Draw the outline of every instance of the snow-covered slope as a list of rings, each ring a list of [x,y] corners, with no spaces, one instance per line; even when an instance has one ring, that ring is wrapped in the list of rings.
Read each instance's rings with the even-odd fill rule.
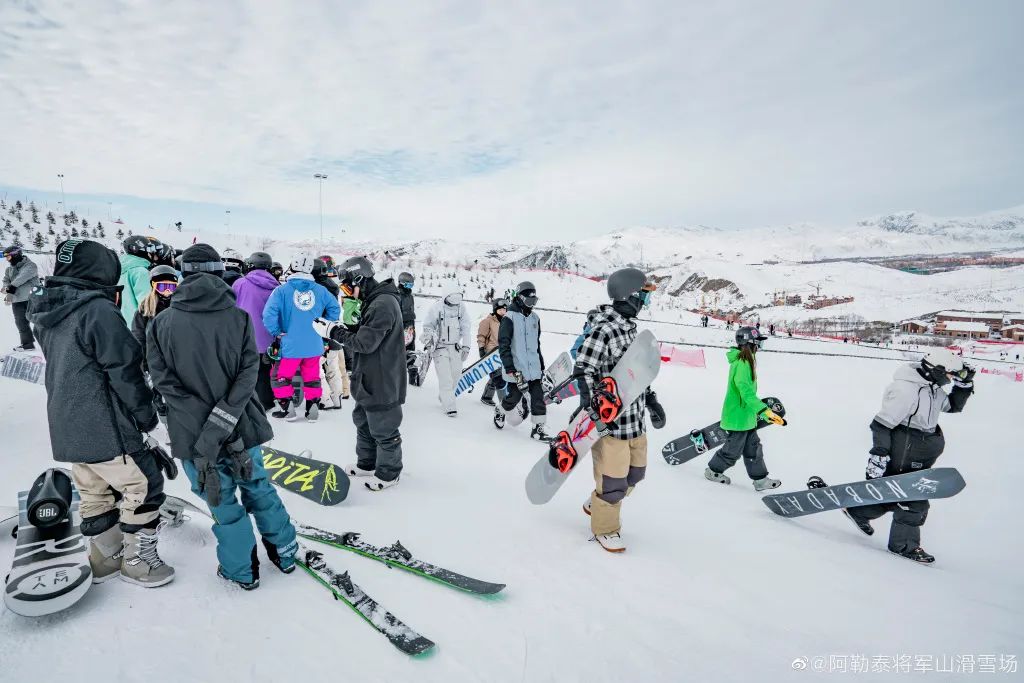
[[[792,669],[795,658],[891,658],[900,655],[929,657],[1018,653],[1024,638],[1024,580],[1021,575],[1024,512],[1015,484],[1024,472],[1010,425],[1018,423],[1021,385],[982,375],[966,412],[942,418],[948,445],[939,465],[958,467],[969,484],[959,496],[933,503],[923,534],[924,546],[939,559],[933,567],[920,567],[885,552],[888,518],[878,521],[875,538],[865,538],[837,513],[786,521],[768,512],[738,465],[730,488],[703,481],[701,460],[673,469],[657,453],[664,441],[717,418],[727,375],[721,349],[708,349],[706,370],[664,366],[655,386],[668,414],[668,427],[651,433],[648,477],[624,503],[623,532],[630,549],[622,556],[610,556],[588,541],[588,522],[579,507],[594,484],[586,461],[550,505],[531,507],[523,492],[523,479],[542,449],[521,429],[496,432],[476,393],[460,399],[458,420],[442,417],[432,372],[425,387],[410,390],[403,428],[406,468],[399,486],[377,495],[354,487],[347,502],[330,509],[281,493],[292,516],[329,529],[361,531],[373,543],[398,540],[424,559],[509,586],[496,600],[477,599],[338,550],[326,556],[398,616],[439,644],[435,655],[411,661],[301,572],[282,576],[265,562],[261,589],[247,594],[216,578],[215,539],[203,517],[164,532],[160,553],[179,573],[169,586],[149,591],[116,581],[94,587],[76,608],[51,617],[30,621],[0,608],[0,681],[36,680],[42,667],[48,680],[198,681],[496,681],[802,681],[812,674]],[[791,425],[762,432],[768,466],[787,491],[800,488],[811,473],[836,483],[861,478],[870,442],[867,424],[897,363],[866,359],[764,354],[759,369],[761,391],[784,399]],[[0,417],[7,455],[0,483],[0,504],[8,504],[50,461],[44,388],[0,377]],[[312,448],[317,456],[343,464],[353,460],[354,429],[346,406],[313,424],[276,424],[273,445],[289,450]],[[9,308],[0,313],[0,349],[16,343]],[[14,545],[5,526],[0,534],[0,568],[9,561]],[[543,344],[551,352],[566,347],[569,337],[546,333]],[[569,321],[547,314],[544,329],[569,329]],[[572,405],[553,408],[552,424],[565,423]],[[181,478],[167,487],[176,494],[189,495]],[[708,343],[728,333],[709,329]]]

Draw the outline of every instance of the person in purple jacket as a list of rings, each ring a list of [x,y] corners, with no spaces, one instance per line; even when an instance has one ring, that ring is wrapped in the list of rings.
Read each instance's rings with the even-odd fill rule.
[[[265,252],[254,252],[245,261],[243,265],[246,274],[233,283],[232,288],[235,294],[237,307],[248,313],[253,322],[256,345],[261,357],[260,369],[256,386],[256,395],[265,410],[274,407],[275,401],[271,378],[273,363],[268,354],[268,350],[274,341],[263,322],[262,316],[266,303],[274,289],[281,283],[269,272],[273,266],[272,256]]]

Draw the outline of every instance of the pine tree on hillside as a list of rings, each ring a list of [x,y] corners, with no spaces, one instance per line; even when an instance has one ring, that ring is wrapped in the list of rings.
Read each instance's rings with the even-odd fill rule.
[[[24,246],[20,238],[20,231],[16,229],[12,233],[12,244],[15,246]]]
[[[72,210],[69,214],[69,218],[73,223],[77,223],[79,219],[74,210]]]
[[[30,208],[32,223],[39,224],[40,222],[38,210],[33,204]]]
[[[88,229],[89,225],[88,224],[88,220],[83,218],[81,221],[81,225],[83,229]]]
[[[96,231],[97,229],[99,238],[105,238],[104,229],[102,222],[97,222]]]
[[[54,228],[52,224],[48,230],[48,235],[53,236],[57,235]]]
[[[62,236],[64,240],[70,239],[70,235],[69,231],[67,227],[65,227],[62,232]]]
[[[16,200],[14,207],[15,209],[19,211],[23,208],[23,204],[20,200]]]
[[[4,224],[3,229],[8,232],[13,230],[13,226],[10,220],[10,219],[5,218],[4,220]]]
[[[66,213],[62,215],[62,219],[65,226],[69,226],[70,224],[70,219],[69,214]]]
[[[41,232],[37,232],[34,239],[33,243],[34,247],[38,250],[43,250],[46,245],[46,240]]]
[[[52,211],[48,211],[46,216],[47,220],[47,221],[51,227],[55,225],[55,219],[54,215]]]
[[[7,209],[6,201],[2,199],[0,199],[0,210],[4,210]]]
[[[119,228],[115,234],[118,241],[123,241],[124,237],[124,232]]]
[[[129,227],[127,234],[128,236],[132,236],[132,231]]]
[[[93,239],[97,239],[98,237],[97,229],[94,227],[91,232],[91,236]]]
[[[76,227],[72,227],[70,233],[71,237],[76,238],[80,236]]]

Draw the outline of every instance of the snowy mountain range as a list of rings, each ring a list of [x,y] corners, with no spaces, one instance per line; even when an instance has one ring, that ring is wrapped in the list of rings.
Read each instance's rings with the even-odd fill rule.
[[[967,218],[937,218],[911,211],[876,216],[850,225],[828,226],[806,223],[739,230],[702,226],[665,228],[635,227],[583,240],[534,244],[456,241],[436,238],[401,241],[324,242],[190,228],[111,225],[108,220],[106,243],[117,249],[116,230],[144,232],[182,248],[201,240],[221,250],[230,247],[244,255],[261,249],[285,264],[295,253],[306,250],[341,257],[364,253],[385,270],[424,272],[484,268],[507,273],[507,285],[495,282],[498,289],[514,284],[521,271],[561,271],[597,279],[624,265],[637,266],[659,278],[662,296],[672,297],[673,309],[705,307],[728,311],[768,305],[776,293],[855,297],[853,302],[816,311],[792,307],[760,310],[762,319],[794,320],[815,316],[855,315],[871,320],[897,320],[954,305],[977,310],[1024,310],[1024,268],[971,267],[934,275],[914,275],[858,260],[909,255],[921,256],[996,251],[1001,255],[1024,256],[1024,206]],[[48,236],[48,247],[62,235]],[[51,209],[40,203],[43,214]]]

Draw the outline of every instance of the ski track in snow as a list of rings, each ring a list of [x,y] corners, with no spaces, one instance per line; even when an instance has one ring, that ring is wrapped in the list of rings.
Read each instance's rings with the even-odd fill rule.
[[[666,465],[659,452],[665,442],[718,417],[727,373],[723,350],[708,347],[706,370],[664,365],[655,386],[669,417],[666,429],[650,432],[648,477],[623,504],[625,555],[613,556],[589,542],[589,522],[579,508],[593,487],[588,458],[549,504],[535,508],[525,498],[522,480],[544,448],[528,438],[528,425],[496,432],[477,390],[460,398],[458,420],[442,416],[433,371],[424,387],[410,388],[403,429],[406,468],[399,486],[377,494],[353,485],[348,501],[329,509],[282,491],[281,498],[294,518],[329,530],[361,532],[367,542],[384,547],[399,538],[414,555],[468,575],[509,584],[497,598],[478,598],[342,550],[318,547],[334,570],[344,572],[391,613],[437,643],[434,655],[410,660],[303,572],[282,575],[263,557],[261,589],[249,594],[216,578],[216,545],[208,520],[196,514],[182,527],[164,531],[160,553],[178,572],[172,585],[148,590],[116,581],[94,587],[77,606],[50,617],[26,620],[0,607],[0,682],[35,680],[44,665],[48,680],[191,681],[275,681],[327,677],[362,681],[695,681],[806,680],[812,673],[790,669],[799,656],[1018,654],[1024,639],[1024,578],[1021,573],[1024,506],[1018,493],[1022,386],[990,374],[976,377],[977,391],[963,414],[943,416],[948,449],[937,465],[959,468],[968,486],[958,497],[934,502],[923,532],[923,546],[938,557],[935,566],[919,567],[885,551],[889,517],[877,521],[875,537],[865,538],[839,513],[786,520],[767,511],[739,464],[730,471],[731,487],[703,480],[704,457],[674,468]],[[760,391],[784,400],[791,426],[761,430],[768,466],[787,491],[801,488],[812,473],[834,483],[862,478],[870,440],[868,426],[897,362],[765,353],[759,360]],[[6,442],[0,502],[12,501],[50,461],[44,387],[0,377],[0,422]],[[310,447],[316,457],[344,465],[354,460],[350,401],[341,412],[325,412],[317,424],[275,422],[275,446],[294,452]],[[544,330],[576,331],[581,318],[565,314],[544,314]],[[696,342],[727,343],[731,332],[676,329]],[[9,309],[0,316],[0,349],[14,346],[16,337]],[[572,338],[545,333],[545,354],[553,358]],[[0,535],[0,558],[8,564],[15,545],[5,524]],[[552,428],[565,424],[573,405],[569,402],[551,409]],[[167,491],[191,499],[183,474]],[[485,308],[469,306],[476,320]],[[857,353],[884,353],[860,346]]]

